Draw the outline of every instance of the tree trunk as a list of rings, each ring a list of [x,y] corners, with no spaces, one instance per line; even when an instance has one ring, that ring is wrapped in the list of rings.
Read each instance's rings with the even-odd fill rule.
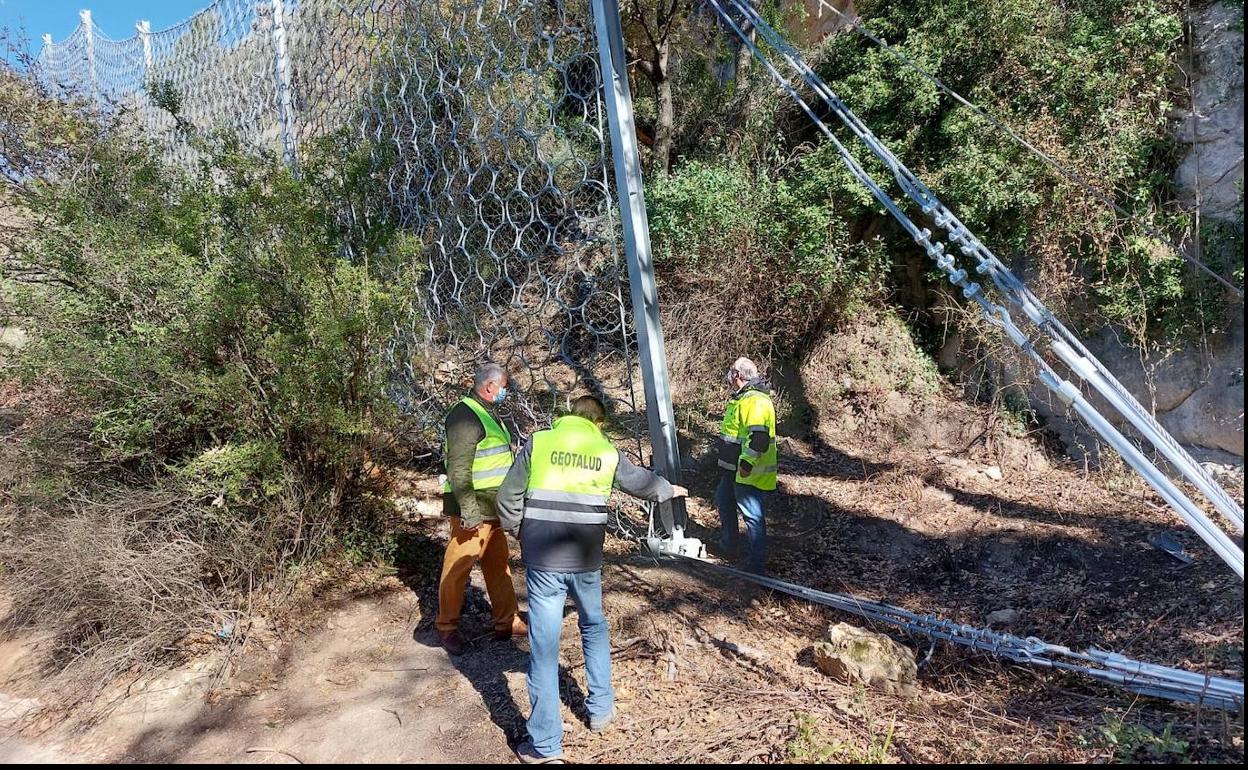
[[[674,110],[672,88],[669,72],[669,45],[664,42],[657,46],[652,78],[656,94],[657,114],[654,150],[654,164],[656,169],[665,174],[670,169],[671,157],[674,141]]]
[[[734,62],[733,76],[736,93],[741,94],[746,89],[749,70],[753,60],[752,50],[743,42],[738,42]],[[756,31],[750,24],[745,30],[750,41],[755,41]]]
[[[913,249],[905,249],[905,268],[908,281],[908,286],[914,308],[921,312],[925,313],[929,310],[928,291],[924,273],[927,267],[927,257],[922,251]]]

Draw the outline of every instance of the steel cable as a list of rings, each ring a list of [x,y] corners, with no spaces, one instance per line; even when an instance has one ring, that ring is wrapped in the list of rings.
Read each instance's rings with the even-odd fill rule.
[[[976,271],[991,278],[1008,303],[1019,309],[1041,334],[1054,340],[1050,350],[1147,436],[1152,436],[1154,445],[1172,461],[1181,474],[1199,487],[1242,531],[1242,509],[1141,407],[1112,376],[1009,270],[914,174],[899,161],[807,65],[800,55],[743,0],[722,0],[739,14],[740,23],[729,14],[719,0],[708,0],[709,5],[831,142],[852,173],[919,244],[962,292],[964,297],[978,303],[985,318],[1002,328],[1040,372],[1041,381],[1121,454],[1242,579],[1244,573],[1242,549],[1149,459],[1051,367],[1034,345],[1036,340],[1019,330],[1007,309],[986,299],[980,285],[969,280],[967,271],[957,267],[956,258],[932,240],[930,230],[920,229],[870,177],[779,69],[745,31],[746,23],[765,40],[859,140],[889,169],[900,187],[947,235],[949,243],[978,262]]]

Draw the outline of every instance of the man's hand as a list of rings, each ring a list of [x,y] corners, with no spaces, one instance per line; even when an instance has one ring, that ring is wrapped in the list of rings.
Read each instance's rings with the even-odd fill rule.
[[[672,485],[673,493],[673,499],[678,498],[684,498],[688,496],[688,490],[686,487],[678,485]]]
[[[738,463],[738,472],[741,477],[748,477],[752,471],[752,466],[746,463]]]

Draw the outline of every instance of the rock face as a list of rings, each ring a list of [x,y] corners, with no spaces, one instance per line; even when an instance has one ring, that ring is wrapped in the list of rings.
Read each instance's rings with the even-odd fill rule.
[[[987,623],[989,627],[1002,627],[1014,625],[1018,622],[1021,616],[1017,610],[1011,609],[1004,609],[989,613],[986,617]]]
[[[1158,421],[1180,443],[1213,451],[1220,461],[1244,457],[1244,377],[1245,332],[1240,311],[1226,334],[1209,336],[1203,345],[1193,344],[1183,349],[1143,355],[1107,330],[1085,341],[1088,348],[1146,408],[1152,410]],[[1051,428],[1057,430],[1066,446],[1079,458],[1081,449],[1091,450],[1096,444],[1081,424],[1068,418],[1064,407],[1054,401],[1048,391],[1038,384],[1031,391],[1032,402]],[[1116,418],[1097,397],[1091,401],[1120,427],[1125,427],[1126,421]]]
[[[895,694],[911,694],[916,690],[917,668],[913,652],[888,637],[843,623],[838,623],[830,627],[828,639],[814,645],[814,660],[821,671],[843,681],[853,683],[861,682],[867,686]]]
[[[1235,221],[1242,215],[1244,167],[1244,89],[1242,9],[1220,1],[1192,8],[1193,47],[1188,75],[1195,110],[1184,113],[1175,129],[1176,140],[1190,148],[1174,174],[1184,204],[1211,220]],[[1244,454],[1244,393],[1243,386],[1244,336],[1242,308],[1228,335],[1211,341],[1208,349],[1188,349],[1172,359],[1152,367],[1158,419],[1180,442],[1223,451],[1242,458]],[[1187,56],[1180,60],[1186,66]]]
[[[0,327],[0,364],[4,364],[11,355],[22,347],[27,341],[28,337],[24,330],[16,327]]]
[[[1191,147],[1176,171],[1175,178],[1185,204],[1191,208],[1200,207],[1203,217],[1233,221],[1242,204],[1244,159],[1244,90],[1242,8],[1236,9],[1229,3],[1211,2],[1192,9],[1194,48],[1192,52],[1192,72],[1187,72],[1196,112],[1185,113],[1175,131],[1176,140]]]
[[[818,44],[831,35],[849,26],[849,19],[857,19],[853,0],[799,0],[799,4],[804,5],[805,13],[790,23],[790,39],[798,45],[804,47]],[[833,6],[834,10],[826,6]]]
[[[1242,215],[1244,163],[1244,89],[1242,11],[1219,1],[1192,7],[1193,51],[1178,58],[1189,79],[1194,111],[1181,98],[1174,131],[1175,140],[1187,150],[1174,176],[1184,207],[1199,210],[1206,220],[1236,221]],[[1084,343],[1180,443],[1206,451],[1196,455],[1224,462],[1244,458],[1244,321],[1241,305],[1230,322],[1230,331],[1188,345],[1184,350],[1144,355],[1120,341],[1109,329]],[[1095,443],[1084,427],[1071,423],[1042,387],[1032,390],[1032,402],[1076,458],[1092,453]]]

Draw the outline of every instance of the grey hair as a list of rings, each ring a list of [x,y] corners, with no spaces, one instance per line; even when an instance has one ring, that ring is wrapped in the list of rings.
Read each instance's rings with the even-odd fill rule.
[[[505,369],[497,364],[491,362],[481,365],[477,370],[475,374],[473,384],[474,390],[480,390],[490,383],[500,382],[507,377]]]
[[[731,370],[735,372],[741,377],[747,380],[753,380],[759,378],[759,370],[756,364],[751,360],[744,357],[739,357],[732,365]]]

